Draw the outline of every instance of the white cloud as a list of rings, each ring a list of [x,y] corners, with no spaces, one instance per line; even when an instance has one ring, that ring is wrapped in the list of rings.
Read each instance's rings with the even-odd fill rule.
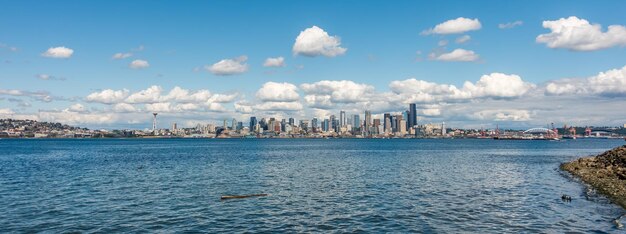
[[[295,111],[302,110],[303,108],[302,104],[298,102],[265,102],[255,106],[256,111],[257,110],[268,111]]]
[[[131,103],[156,103],[161,101],[161,96],[162,88],[159,86],[154,85],[146,89],[132,94],[126,98],[126,102]]]
[[[85,106],[79,103],[76,103],[72,105],[68,108],[70,111],[79,112],[85,112],[86,110]]]
[[[99,113],[79,112],[73,111],[69,109],[66,109],[62,111],[39,111],[39,117],[40,121],[55,122],[60,122],[64,124],[74,125],[89,124],[108,124],[115,123],[119,118],[119,116],[112,113]]]
[[[448,41],[446,40],[441,40],[438,42],[438,46],[442,47],[447,45],[448,43]]]
[[[117,53],[112,56],[112,59],[114,59],[118,60],[127,58],[132,56],[134,54],[130,53]]]
[[[626,65],[620,69],[613,69],[603,72],[601,72],[594,76],[583,79],[564,79],[548,82],[545,88],[546,94],[551,95],[587,94],[609,96],[626,96]]]
[[[313,83],[305,83],[300,86],[304,92],[308,94],[321,95],[329,95],[331,100],[334,102],[345,103],[351,103],[363,101],[364,99],[368,98],[369,94],[374,93],[374,87],[370,85],[366,84],[361,84],[348,80],[333,81],[329,80],[323,80]]]
[[[113,111],[115,112],[122,113],[126,113],[135,112],[138,110],[133,105],[126,103],[118,103],[113,106]]]
[[[341,47],[341,39],[337,36],[330,36],[326,31],[316,26],[302,30],[296,39],[292,49],[294,55],[301,55],[311,57],[321,56],[332,57],[345,54],[348,49]]]
[[[149,61],[138,59],[137,60],[133,60],[129,65],[130,68],[135,69],[141,69],[148,68],[150,66],[148,62]]]
[[[277,57],[275,58],[267,58],[264,63],[263,66],[266,67],[281,67],[285,66],[284,58],[282,57]]]
[[[552,32],[537,36],[536,43],[544,43],[550,48],[562,48],[577,51],[590,51],[604,49],[616,46],[626,46],[626,27],[619,25],[609,25],[607,32],[602,32],[602,28],[600,24],[591,24],[586,20],[572,16],[568,18],[563,18],[553,21],[543,21],[543,27],[548,29]]]
[[[478,120],[497,121],[528,121],[532,119],[530,111],[526,110],[508,109],[503,109],[499,110],[486,110],[480,111],[473,113],[471,117]]]
[[[426,30],[421,33],[422,35],[439,34],[458,34],[481,29],[481,22],[477,19],[472,19],[461,17],[446,21],[442,23],[437,25],[433,28]]]
[[[516,27],[519,26],[523,25],[523,21],[517,20],[518,21],[503,23],[501,23],[497,26],[501,29],[511,29]]]
[[[244,73],[248,71],[248,66],[245,62],[249,59],[245,55],[234,59],[224,59],[210,66],[205,66],[205,69],[216,75],[223,76],[234,75]]]
[[[426,109],[422,109],[421,112],[422,115],[432,117],[436,116],[440,116],[441,114],[441,110],[438,108],[430,108]]]
[[[474,52],[474,51],[462,49],[456,49],[448,53],[444,53],[440,54],[433,53],[429,54],[429,59],[433,60],[451,62],[469,62],[476,61],[479,59],[479,55]]]
[[[492,73],[488,75],[484,75],[474,84],[468,81],[464,82],[463,90],[471,93],[473,97],[486,97],[507,98],[520,97],[536,87],[534,84],[523,81],[521,77],[514,74]]]
[[[51,102],[53,99],[49,92],[45,91],[27,91],[11,89],[0,89],[0,95],[18,96],[22,96],[32,98],[32,99],[44,102]]]
[[[59,46],[61,47],[52,47],[48,49],[48,50],[41,54],[42,56],[52,58],[69,58],[73,55],[74,51],[73,49],[67,48],[63,46]]]
[[[262,101],[269,101],[286,102],[297,101],[299,98],[298,89],[295,85],[288,83],[267,82],[263,84],[263,85],[256,93],[256,97]]]
[[[464,35],[462,36],[457,38],[455,41],[457,44],[462,44],[467,42],[472,39],[471,38],[469,35]]]
[[[235,110],[238,112],[247,114],[248,113],[253,113],[254,110],[251,103],[248,103],[244,101],[238,101],[240,102],[235,102],[234,105]]]
[[[125,89],[121,90],[115,90],[107,89],[99,92],[95,92],[88,95],[85,99],[86,101],[91,102],[96,102],[106,104],[111,104],[118,103],[122,101],[128,97],[128,95],[129,91]]]
[[[56,80],[63,81],[67,79],[63,77],[58,77],[46,74],[38,74],[35,76],[39,79],[44,80]]]

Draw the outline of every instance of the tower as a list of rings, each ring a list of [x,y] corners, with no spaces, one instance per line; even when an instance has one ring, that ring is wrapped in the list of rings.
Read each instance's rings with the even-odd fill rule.
[[[413,103],[409,105],[409,114],[407,124],[408,122],[408,128],[415,127],[413,126],[417,125],[417,118],[416,105],[417,104]]]
[[[155,132],[157,128],[157,117],[158,113],[154,112],[156,113],[153,113],[153,127],[152,125],[153,132]]]

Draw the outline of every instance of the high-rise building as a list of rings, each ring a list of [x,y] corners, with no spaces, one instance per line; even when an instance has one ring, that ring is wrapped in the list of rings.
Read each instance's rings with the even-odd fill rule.
[[[409,115],[407,123],[408,123],[408,128],[415,127],[413,126],[417,125],[417,120],[416,105],[415,103],[411,103],[409,106]]]
[[[384,113],[383,126],[384,133],[385,132],[391,132],[391,117],[390,113]]]
[[[345,127],[347,124],[346,114],[345,111],[341,110],[340,112],[339,127]]]
[[[367,110],[366,109],[364,113],[365,115],[365,120],[363,126],[364,126],[364,130],[367,134],[369,131],[371,126],[372,120],[371,111]]]
[[[251,117],[250,118],[250,129],[251,131],[255,129],[255,127],[257,124],[257,118],[253,116]]]
[[[158,113],[153,113],[153,127],[152,125],[153,132],[155,132],[157,128],[157,117]]]
[[[233,118],[231,124],[231,128],[232,130],[236,130],[236,125],[237,123],[235,118]]]
[[[177,123],[175,122],[173,123],[172,124],[172,128],[171,129],[172,131],[176,131],[177,129]]]
[[[289,118],[289,125],[294,126],[295,126],[295,119],[293,118]]]
[[[329,121],[331,131],[332,130],[336,132],[338,131],[336,130],[338,126],[337,125],[337,120],[335,115],[331,115]]]
[[[313,118],[311,122],[312,127],[311,125],[313,131],[316,132],[318,131],[318,120],[317,118]]]
[[[360,119],[358,114],[355,114],[352,119],[353,119],[353,131],[357,132],[358,130],[359,132],[360,128],[361,124]]]
[[[322,126],[322,131],[327,132],[330,130],[330,123],[329,119],[324,119]]]

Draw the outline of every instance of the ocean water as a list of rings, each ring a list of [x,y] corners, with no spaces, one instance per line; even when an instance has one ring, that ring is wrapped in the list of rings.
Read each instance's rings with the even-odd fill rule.
[[[599,153],[623,144],[624,140],[518,141],[472,140],[358,139],[132,139],[20,140],[2,139],[0,143],[0,232],[247,232],[470,232],[493,233],[542,232],[619,232],[610,221],[626,212],[558,169],[559,164],[580,157]],[[222,201],[219,196],[264,193],[270,196]],[[564,202],[560,198],[563,193],[572,196],[572,202]]]

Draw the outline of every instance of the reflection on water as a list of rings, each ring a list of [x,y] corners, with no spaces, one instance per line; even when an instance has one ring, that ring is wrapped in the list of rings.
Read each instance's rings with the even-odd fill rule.
[[[514,232],[617,231],[610,221],[625,211],[597,196],[586,197],[585,188],[557,169],[560,163],[581,156],[599,153],[623,143],[615,140],[582,140],[565,142],[468,140],[381,140],[353,139],[319,140],[308,139],[244,140],[235,139],[221,140],[188,139],[152,140],[1,140],[0,148],[0,232],[18,231],[31,232],[48,230],[54,232],[78,231],[117,232],[155,231],[219,231],[321,232],[333,230],[379,232]],[[270,193],[268,197],[220,201],[220,195]],[[574,200],[567,204],[560,200],[561,194],[570,194]]]

